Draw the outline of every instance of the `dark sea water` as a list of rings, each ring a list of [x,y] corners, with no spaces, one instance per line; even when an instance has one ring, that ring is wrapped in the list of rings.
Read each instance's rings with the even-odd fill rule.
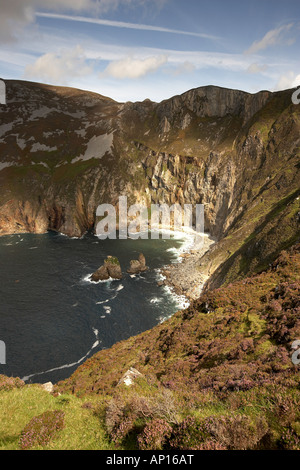
[[[6,356],[6,364],[0,365],[0,374],[23,378],[28,383],[44,383],[50,381],[54,383],[70,376],[83,361],[102,349],[111,347],[114,343],[147,330],[169,317],[183,306],[182,299],[176,297],[166,288],[157,286],[159,268],[178,259],[178,250],[183,247],[183,240],[176,239],[164,240],[100,240],[92,235],[87,235],[80,239],[71,239],[60,234],[50,232],[43,235],[28,234],[0,237],[0,340],[5,342]],[[87,279],[103,262],[107,255],[118,256],[123,272],[123,280],[92,283]],[[144,253],[149,270],[141,275],[131,276],[126,272],[131,259],[137,259],[139,252]]]

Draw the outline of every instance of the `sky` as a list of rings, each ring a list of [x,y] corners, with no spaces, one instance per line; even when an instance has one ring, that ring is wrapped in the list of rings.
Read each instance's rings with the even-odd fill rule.
[[[0,77],[4,79],[17,79],[78,88],[93,91],[112,98],[119,102],[151,100],[158,102],[197,87],[213,85],[255,93],[261,90],[275,91],[300,86],[300,0],[88,0],[0,0]]]

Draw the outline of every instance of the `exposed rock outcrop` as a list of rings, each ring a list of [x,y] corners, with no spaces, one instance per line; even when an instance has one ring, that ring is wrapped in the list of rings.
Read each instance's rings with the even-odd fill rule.
[[[130,268],[126,271],[130,274],[137,274],[148,270],[149,269],[146,265],[146,261],[145,257],[142,253],[140,254],[139,255],[138,260],[131,260],[130,263]]]
[[[108,256],[103,265],[98,268],[91,276],[91,280],[94,282],[104,281],[110,279],[114,279],[118,280],[122,279],[122,272],[121,267],[119,261],[116,257]]]
[[[130,386],[134,384],[134,381],[138,378],[140,378],[144,376],[136,369],[132,367],[129,369],[128,369],[124,375],[120,380],[118,384],[118,385],[125,384],[126,386]]]
[[[201,262],[201,269],[205,276],[211,274],[246,242],[253,231],[258,234],[269,214],[274,223],[287,199],[299,186],[299,160],[300,106],[291,103],[292,89],[274,93],[266,91],[253,94],[212,86],[197,88],[159,103],[148,101],[122,104],[94,93],[27,82],[6,80],[7,104],[0,109],[0,235],[25,232],[42,233],[51,230],[79,238],[88,231],[95,231],[97,224],[97,207],[101,204],[110,204],[117,208],[119,195],[126,195],[131,204],[181,204],[203,204],[205,211],[205,230],[219,242]],[[259,259],[266,259],[269,254],[273,256],[284,246],[276,234],[267,250],[268,240],[263,237]],[[287,247],[295,238],[295,223],[288,236]],[[138,270],[139,264],[134,262],[131,270]],[[233,271],[239,270],[237,257]],[[278,202],[278,211],[273,214],[272,210]]]

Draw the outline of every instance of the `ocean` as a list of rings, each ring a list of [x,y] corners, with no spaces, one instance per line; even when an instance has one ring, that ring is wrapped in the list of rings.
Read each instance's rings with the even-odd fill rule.
[[[23,379],[27,383],[55,383],[68,377],[89,357],[101,350],[109,347],[118,342],[152,328],[188,305],[185,299],[177,296],[167,287],[160,287],[156,284],[160,278],[160,268],[170,263],[179,262],[179,254],[186,249],[191,240],[182,234],[172,235],[170,239],[149,240],[100,240],[92,234],[87,234],[80,239],[67,237],[59,233],[50,232],[40,235],[32,234],[0,236],[0,341],[4,341],[6,356],[5,364],[0,364],[0,374]],[[96,283],[90,281],[89,276],[100,266],[108,255],[117,256],[122,267],[123,279]],[[139,253],[144,253],[149,270],[139,275],[131,275],[126,272],[129,267],[131,259],[137,259]]]

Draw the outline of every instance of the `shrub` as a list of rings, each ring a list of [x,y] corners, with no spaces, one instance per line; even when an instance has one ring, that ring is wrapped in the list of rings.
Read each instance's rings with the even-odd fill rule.
[[[25,386],[25,382],[23,381],[19,378],[8,377],[4,375],[0,375],[0,391],[8,391],[14,388],[20,388],[24,386]]]
[[[254,449],[261,440],[267,433],[269,428],[267,423],[261,419],[254,423],[252,423],[249,417],[238,415],[236,416],[227,416],[213,417],[206,419],[205,424],[207,430],[214,439],[221,445],[230,450],[241,450]]]
[[[200,449],[200,446],[204,444],[205,440],[210,437],[207,431],[203,422],[197,421],[195,417],[190,416],[185,419],[178,425],[174,426],[172,435],[170,441],[170,447],[179,450],[196,450]]]
[[[278,421],[281,425],[285,426],[297,420],[300,416],[300,396],[298,395],[292,396],[294,395],[288,395],[282,391],[282,388],[278,387],[276,395],[274,398],[274,402],[273,415]]]
[[[300,450],[300,439],[291,427],[288,427],[283,433],[280,439],[279,444],[280,448],[284,450]]]
[[[178,404],[175,400],[173,393],[169,390],[163,389],[150,396],[144,395],[140,395],[135,392],[130,393],[129,396],[117,396],[110,400],[106,409],[105,425],[110,436],[115,443],[120,443],[125,439],[128,434],[136,428],[137,432],[147,426],[150,421],[159,419],[166,423],[177,423],[177,414]]]
[[[141,450],[162,450],[163,446],[166,441],[170,436],[172,431],[172,427],[163,419],[155,419],[147,423],[142,433],[138,437],[138,445]]]
[[[32,418],[30,422],[26,426],[21,433],[20,442],[20,449],[25,450],[38,446],[43,446],[47,445],[50,440],[54,437],[56,433],[64,427],[64,412],[57,410],[52,411],[47,411],[38,416]]]

